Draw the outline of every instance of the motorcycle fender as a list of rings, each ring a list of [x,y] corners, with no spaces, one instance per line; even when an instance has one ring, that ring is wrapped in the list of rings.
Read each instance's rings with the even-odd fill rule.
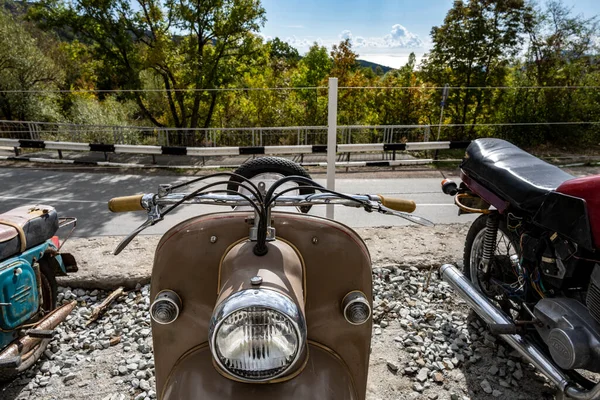
[[[335,400],[339,399],[352,400],[358,398],[352,377],[345,363],[331,349],[314,342],[309,342],[309,354],[306,367],[293,379],[277,383],[251,384],[238,382],[224,377],[219,374],[214,366],[210,350],[206,343],[192,349],[178,360],[168,377],[160,397],[164,400],[169,400],[193,398],[202,399],[238,399],[251,400],[255,399],[268,400],[306,399]]]

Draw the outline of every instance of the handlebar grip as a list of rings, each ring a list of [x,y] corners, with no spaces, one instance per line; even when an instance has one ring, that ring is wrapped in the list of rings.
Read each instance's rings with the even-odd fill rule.
[[[142,194],[138,195],[135,195],[119,197],[114,198],[109,200],[108,205],[109,210],[114,213],[121,212],[137,211],[141,211],[145,210],[141,203],[143,195]]]
[[[416,209],[416,204],[414,201],[401,199],[391,198],[386,198],[383,196],[379,195],[382,205],[396,211],[400,211],[404,212],[411,213]]]

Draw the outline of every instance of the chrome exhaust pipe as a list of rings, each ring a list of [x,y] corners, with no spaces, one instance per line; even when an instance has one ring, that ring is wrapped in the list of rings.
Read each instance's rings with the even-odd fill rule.
[[[71,302],[67,303],[51,312],[33,326],[32,329],[47,330],[52,330],[67,318],[73,310],[77,304],[76,300]],[[25,354],[43,340],[39,337],[25,336],[16,340],[7,346],[0,354],[0,361],[5,361]]]
[[[552,381],[559,389],[570,397],[577,399],[586,400],[598,399],[600,395],[600,383],[590,390],[583,390],[574,385],[560,368],[539,349],[535,344],[518,334],[500,334],[499,336]],[[512,325],[513,321],[502,311],[496,307],[480,292],[470,282],[454,265],[445,264],[440,269],[440,273],[443,279],[452,286],[459,295],[487,324]]]

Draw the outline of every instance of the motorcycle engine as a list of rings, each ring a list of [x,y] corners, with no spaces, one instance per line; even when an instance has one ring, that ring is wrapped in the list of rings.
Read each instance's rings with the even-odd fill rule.
[[[592,316],[585,305],[575,299],[567,298],[544,298],[537,303],[534,310],[535,315],[541,323],[536,329],[548,347],[554,361],[562,368],[567,370],[574,369],[584,369],[600,373],[600,325]]]

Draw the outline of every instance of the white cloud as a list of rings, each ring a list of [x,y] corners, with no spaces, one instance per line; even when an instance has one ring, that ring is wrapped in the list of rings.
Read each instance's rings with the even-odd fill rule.
[[[294,35],[290,36],[292,37],[287,37],[285,40],[288,44],[299,49],[303,48],[308,47],[313,43],[305,38],[299,38]]]
[[[391,32],[381,37],[370,37],[366,38],[361,36],[354,36],[350,30],[344,30],[339,36],[341,40],[349,39],[355,48],[361,48],[367,47],[376,48],[413,48],[415,49],[422,48],[424,44],[422,40],[415,34],[409,31],[403,26],[399,24],[392,25]]]
[[[430,42],[421,40],[418,35],[411,32],[401,24],[395,24],[391,28],[388,34],[376,37],[368,37],[356,35],[349,30],[345,30],[340,33],[336,39],[328,39],[316,38],[313,36],[303,36],[299,37],[294,35],[286,38],[285,41],[297,49],[301,54],[307,52],[314,42],[317,42],[319,46],[325,46],[330,49],[341,40],[349,39],[355,51],[359,54],[359,58],[379,63],[397,68],[406,63],[411,52],[415,52],[419,60],[430,46]]]
[[[410,32],[403,26],[399,24],[394,24],[390,33],[390,34],[384,36],[383,39],[387,46],[393,48],[399,47],[404,48],[418,48],[423,46],[423,42],[417,35]]]

